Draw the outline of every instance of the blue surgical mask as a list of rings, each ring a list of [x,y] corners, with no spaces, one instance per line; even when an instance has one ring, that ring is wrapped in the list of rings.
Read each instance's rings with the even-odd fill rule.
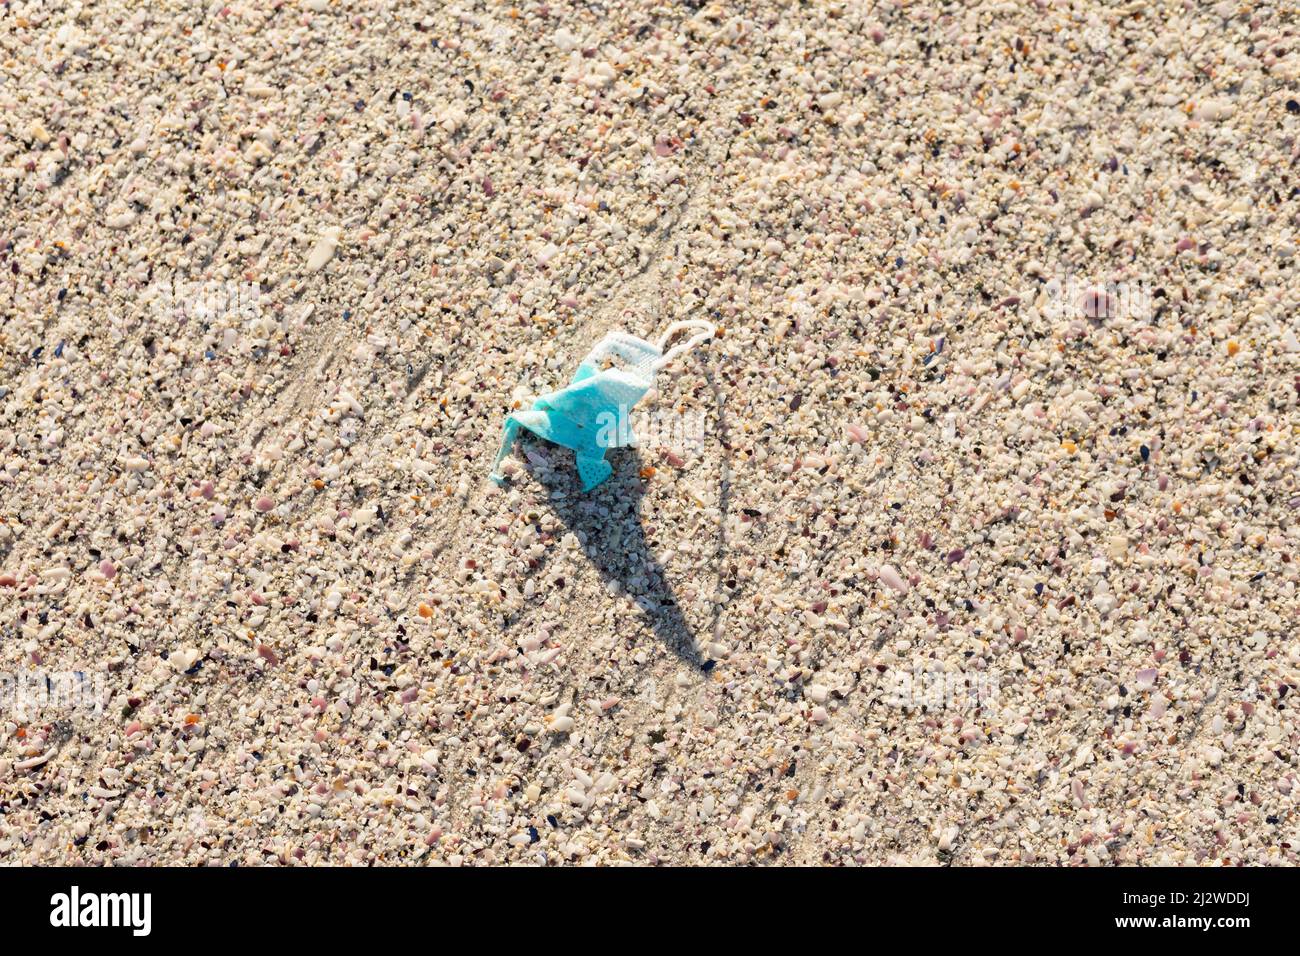
[[[611,476],[612,469],[605,456],[607,449],[633,444],[628,416],[631,409],[654,386],[655,374],[675,358],[715,335],[712,323],[692,320],[672,324],[656,344],[622,332],[611,333],[595,346],[579,366],[567,388],[536,398],[531,409],[507,415],[501,448],[493,464],[492,479],[500,485],[504,479],[498,468],[512,447],[521,428],[574,451],[583,491],[589,491]],[[690,340],[665,352],[664,348],[676,333],[690,329],[698,330]],[[624,364],[606,367],[614,359]]]

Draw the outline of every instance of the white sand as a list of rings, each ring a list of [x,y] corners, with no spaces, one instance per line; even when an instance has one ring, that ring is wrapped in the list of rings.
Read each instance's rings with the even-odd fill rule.
[[[1297,433],[1300,36],[1274,8],[1232,4],[793,4],[561,3],[148,5],[7,3],[0,20],[0,861],[26,863],[1206,863],[1297,863]],[[638,410],[645,440],[592,495],[577,493],[570,454],[523,441],[506,490],[486,481],[505,413],[562,384],[593,342],[614,327],[648,335],[683,317],[717,321],[721,337],[676,363]],[[33,692],[76,671],[104,705]]]

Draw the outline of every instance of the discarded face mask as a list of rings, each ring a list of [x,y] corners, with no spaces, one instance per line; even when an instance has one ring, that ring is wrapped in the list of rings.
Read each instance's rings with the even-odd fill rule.
[[[609,333],[583,360],[567,387],[536,399],[531,409],[507,415],[501,448],[493,464],[492,479],[500,485],[504,479],[499,468],[512,447],[521,428],[574,451],[583,491],[589,491],[608,478],[613,471],[605,456],[607,449],[632,444],[632,436],[626,424],[630,408],[654,386],[655,373],[677,357],[715,335],[714,325],[697,319],[672,323],[656,344],[622,332]],[[699,330],[691,339],[664,353],[665,346],[679,332],[691,329]],[[619,359],[626,365],[605,367],[606,362]]]

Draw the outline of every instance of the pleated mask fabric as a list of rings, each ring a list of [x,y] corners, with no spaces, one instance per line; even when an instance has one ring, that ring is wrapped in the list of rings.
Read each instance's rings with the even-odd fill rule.
[[[610,449],[635,443],[629,417],[632,407],[654,387],[656,373],[679,355],[715,335],[713,324],[699,320],[672,323],[657,344],[623,332],[612,332],[599,342],[581,362],[567,387],[537,398],[529,410],[512,413],[506,417],[502,444],[493,464],[491,478],[500,485],[505,480],[499,469],[522,429],[574,451],[583,492],[593,490],[613,473],[605,454]],[[697,332],[690,340],[665,352],[664,347],[677,333],[691,329]]]

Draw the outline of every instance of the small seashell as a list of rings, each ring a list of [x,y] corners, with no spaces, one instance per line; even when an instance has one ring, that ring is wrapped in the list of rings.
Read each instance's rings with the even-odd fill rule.
[[[880,567],[879,574],[879,578],[881,582],[898,592],[905,595],[909,590],[908,584],[891,565],[885,564]]]
[[[308,271],[315,272],[323,268],[333,257],[339,245],[342,232],[341,227],[333,226],[325,229],[317,240],[310,253],[306,263]]]

